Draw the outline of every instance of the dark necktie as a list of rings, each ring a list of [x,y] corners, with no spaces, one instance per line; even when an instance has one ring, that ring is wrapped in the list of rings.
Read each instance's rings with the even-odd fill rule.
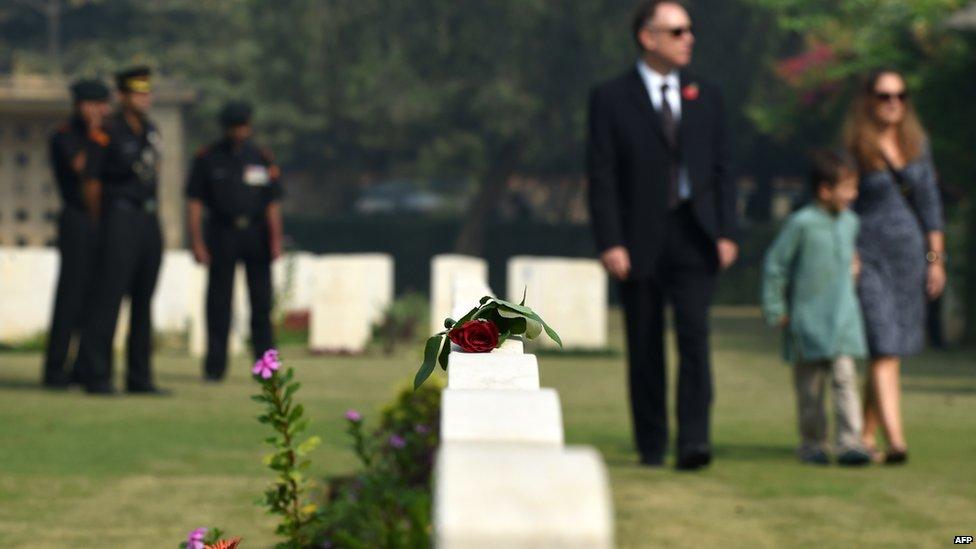
[[[669,86],[666,83],[661,86],[661,112],[660,112],[664,134],[671,147],[670,163],[668,169],[668,205],[671,210],[677,207],[680,201],[680,181],[679,171],[680,167],[677,158],[677,126],[672,109],[668,101],[668,90]]]

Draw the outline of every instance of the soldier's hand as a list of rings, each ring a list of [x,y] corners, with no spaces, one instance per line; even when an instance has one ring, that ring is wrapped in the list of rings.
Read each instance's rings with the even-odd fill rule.
[[[607,271],[615,278],[622,281],[627,279],[630,273],[631,267],[630,259],[628,250],[623,246],[615,246],[605,251],[601,254],[600,259]]]
[[[209,251],[204,243],[198,242],[193,244],[192,249],[193,254],[195,259],[199,264],[204,265],[209,265],[211,261],[211,257]]]
[[[270,240],[270,255],[272,260],[275,260],[282,256],[283,251],[282,242],[281,238],[277,237],[272,237]]]

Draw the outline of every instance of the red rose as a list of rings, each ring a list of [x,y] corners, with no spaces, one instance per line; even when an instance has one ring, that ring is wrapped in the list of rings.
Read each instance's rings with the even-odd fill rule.
[[[461,347],[463,351],[471,353],[486,353],[491,351],[498,346],[499,334],[499,330],[497,326],[494,322],[486,320],[472,320],[465,323],[462,326],[453,328],[448,334],[451,341]]]
[[[697,84],[689,84],[682,89],[682,95],[685,100],[691,101],[696,100],[699,96],[700,90]]]

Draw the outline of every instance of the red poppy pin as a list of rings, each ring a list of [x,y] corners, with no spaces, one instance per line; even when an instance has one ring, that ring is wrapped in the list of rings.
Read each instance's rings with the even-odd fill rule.
[[[689,84],[682,88],[682,98],[688,101],[693,101],[698,98],[700,93],[700,89],[698,85],[694,83]]]

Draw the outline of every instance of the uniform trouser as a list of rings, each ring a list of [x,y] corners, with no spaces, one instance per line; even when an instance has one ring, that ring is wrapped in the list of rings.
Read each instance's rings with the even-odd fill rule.
[[[794,379],[797,398],[798,421],[801,440],[800,453],[816,450],[824,450],[827,442],[827,416],[824,408],[825,380],[829,377],[831,381],[832,397],[835,419],[836,450],[841,451],[860,447],[859,437],[862,429],[862,413],[859,396],[856,369],[853,359],[844,355],[832,360],[799,362],[794,365]]]
[[[207,354],[204,366],[204,376],[213,379],[221,379],[225,374],[227,363],[228,335],[230,326],[235,269],[239,260],[244,263],[249,294],[251,343],[255,359],[274,346],[271,322],[272,297],[271,262],[268,231],[264,223],[253,223],[244,229],[216,222],[210,222],[207,228],[208,247],[211,255],[206,306],[208,335]]]
[[[59,218],[58,243],[60,258],[59,276],[57,285],[44,365],[43,379],[47,383],[65,383],[69,377],[66,367],[71,339],[80,333],[85,313],[85,302],[97,250],[97,231],[89,216],[82,210],[72,207],[66,207]],[[75,369],[71,376],[81,381]]]
[[[709,308],[717,278],[717,258],[714,244],[699,226],[690,207],[686,204],[669,213],[661,256],[654,276],[625,281],[621,286],[626,318],[629,362],[629,385],[634,434],[638,451],[644,459],[661,460],[666,452],[668,439],[666,366],[664,338],[665,328],[664,306],[667,300],[672,305],[679,357],[677,406],[678,428],[678,452],[698,448],[709,443],[712,385],[709,344]]]
[[[102,387],[111,384],[113,368],[113,340],[122,299],[127,294],[130,298],[130,322],[126,353],[127,361],[127,388],[133,391],[153,387],[151,368],[151,303],[162,259],[162,236],[157,216],[153,213],[126,206],[116,205],[105,208],[100,225],[100,244],[89,317],[85,324],[79,356],[79,360],[89,387]]]

